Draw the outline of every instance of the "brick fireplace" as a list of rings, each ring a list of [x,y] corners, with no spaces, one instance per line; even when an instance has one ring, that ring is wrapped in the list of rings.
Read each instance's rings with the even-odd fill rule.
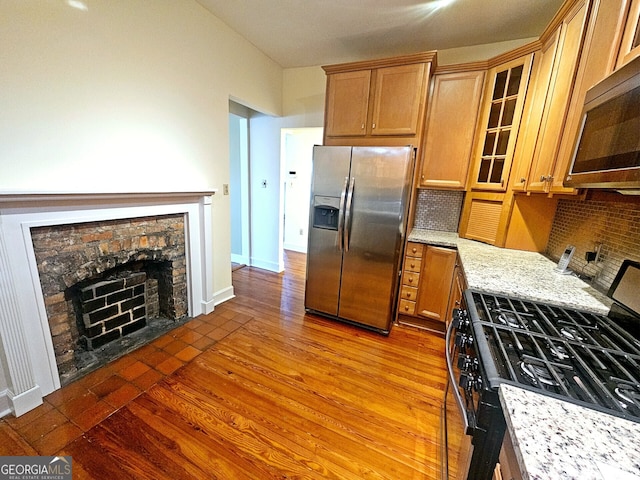
[[[82,354],[97,349],[147,327],[148,322],[160,317],[176,320],[188,315],[184,213],[135,218],[37,227],[31,229],[31,237],[60,379],[63,385],[90,368],[124,352],[111,348],[103,355],[90,357]],[[129,345],[123,342],[122,351]]]
[[[68,194],[0,193],[0,416],[10,411],[19,416],[42,403],[42,399],[74,375],[79,345],[95,350],[117,343],[123,335],[134,335],[155,316],[183,319],[211,312],[214,307],[211,209],[213,191],[208,192]],[[217,303],[233,296],[232,290],[215,293]],[[105,291],[114,288],[111,298]]]

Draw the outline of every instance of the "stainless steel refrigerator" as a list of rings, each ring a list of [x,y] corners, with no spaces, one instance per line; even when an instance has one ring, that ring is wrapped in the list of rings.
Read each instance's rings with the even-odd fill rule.
[[[388,334],[395,315],[406,221],[412,180],[414,156],[412,147],[382,147],[314,146],[306,277],[305,310]]]

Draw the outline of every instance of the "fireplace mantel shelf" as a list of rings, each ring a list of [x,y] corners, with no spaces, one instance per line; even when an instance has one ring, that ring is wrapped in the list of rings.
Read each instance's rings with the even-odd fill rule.
[[[162,191],[134,192],[83,192],[61,191],[0,191],[0,204],[6,203],[27,202],[87,201],[98,200],[115,200],[138,199],[172,199],[188,197],[194,197],[211,196],[217,193],[218,189],[209,189],[211,190],[193,191],[161,192]]]

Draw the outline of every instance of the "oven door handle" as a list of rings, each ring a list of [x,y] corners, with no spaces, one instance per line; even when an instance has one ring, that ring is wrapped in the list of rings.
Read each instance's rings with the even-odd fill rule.
[[[446,332],[445,341],[445,355],[450,384],[461,414],[464,424],[464,432],[467,433],[470,429],[467,412],[458,388],[458,385],[454,377],[453,364],[451,353],[449,347],[454,327],[454,321],[450,322]]]

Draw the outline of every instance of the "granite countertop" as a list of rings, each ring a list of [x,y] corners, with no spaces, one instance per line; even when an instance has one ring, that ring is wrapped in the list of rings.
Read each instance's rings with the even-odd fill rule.
[[[409,241],[457,248],[460,256],[469,288],[480,290],[487,292],[514,296],[534,301],[538,301],[590,311],[601,314],[607,314],[611,305],[610,299],[576,276],[560,274],[554,271],[556,263],[539,253],[499,248],[476,241],[459,238],[457,233],[417,229],[413,229],[408,237]]]
[[[618,480],[640,480],[640,424],[511,385],[501,385],[499,394],[524,480],[602,480],[614,478]],[[555,263],[539,253],[504,249],[459,237],[456,233],[414,229],[409,236],[410,241],[458,249],[469,287],[491,293],[503,294],[605,314],[609,311],[611,300],[575,276],[558,274],[554,271]]]
[[[510,432],[519,466],[524,479],[537,480],[640,480],[640,424],[510,385],[502,385],[499,394],[508,428]]]

